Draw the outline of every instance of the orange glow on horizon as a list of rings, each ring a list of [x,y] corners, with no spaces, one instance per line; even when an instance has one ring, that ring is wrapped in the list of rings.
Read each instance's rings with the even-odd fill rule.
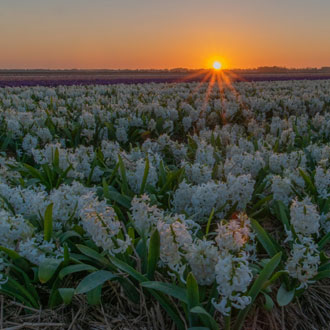
[[[70,0],[44,1],[40,0],[26,1],[15,1],[5,0],[1,2],[0,37],[1,50],[0,61],[0,69],[149,69],[169,69],[176,68],[199,69],[211,69],[215,61],[220,62],[223,70],[238,68],[245,69],[266,66],[284,66],[290,68],[300,68],[329,66],[330,52],[329,33],[330,29],[329,20],[330,1],[321,0],[305,1],[303,6],[296,0],[287,1],[280,5],[275,1],[216,1],[212,0],[200,1],[110,1],[98,0],[94,1]],[[304,19],[308,12],[308,25]],[[302,10],[297,15],[297,9]]]

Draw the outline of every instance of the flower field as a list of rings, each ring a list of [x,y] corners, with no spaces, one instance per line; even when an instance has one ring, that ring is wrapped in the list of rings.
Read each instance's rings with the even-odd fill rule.
[[[330,80],[300,81],[241,82],[218,89],[210,89],[208,84],[196,82],[167,84],[161,83],[42,87],[0,87],[0,294],[31,309],[67,307],[78,297],[93,307],[123,299],[125,306],[160,306],[168,329],[252,329],[251,322],[258,306],[268,316],[277,308],[286,309],[302,300],[310,287],[330,279],[330,103]],[[330,311],[327,319],[321,320],[320,326],[326,326],[330,319]],[[115,297],[118,291],[123,298]]]

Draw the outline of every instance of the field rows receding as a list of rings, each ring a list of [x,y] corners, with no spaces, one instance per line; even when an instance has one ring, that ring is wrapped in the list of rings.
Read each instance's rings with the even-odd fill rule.
[[[329,327],[330,227],[330,80],[272,81],[236,83],[223,77],[218,83],[134,84],[0,88],[0,327],[116,328],[200,330],[211,329],[325,329]]]
[[[108,72],[76,70],[76,71],[37,71],[29,70],[25,71],[13,70],[0,71],[0,87],[11,86],[33,86],[37,85],[48,86],[71,85],[79,84],[83,85],[94,84],[116,84],[123,83],[127,84],[138,83],[149,83],[153,82],[160,83],[190,82],[203,80],[204,76],[209,70],[202,71],[197,75],[193,73],[152,72]],[[309,80],[330,79],[330,73],[244,73],[235,75],[232,81],[268,81],[303,80]]]

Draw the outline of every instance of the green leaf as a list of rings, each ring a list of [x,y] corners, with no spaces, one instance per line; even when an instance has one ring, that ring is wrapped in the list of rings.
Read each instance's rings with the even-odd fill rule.
[[[122,180],[122,190],[127,196],[129,191],[128,184],[126,174],[126,170],[122,159],[120,154],[118,154],[118,158],[119,166],[120,171]]]
[[[81,238],[81,235],[75,231],[71,230],[73,231],[67,231],[64,233],[59,237],[59,241],[62,243],[69,239],[70,238],[74,237]]]
[[[110,263],[107,258],[104,257],[99,253],[93,249],[84,245],[78,244],[76,244],[76,246],[80,252],[89,257],[96,260],[102,264],[105,265],[110,265]]]
[[[146,282],[142,282],[141,285],[142,286],[147,288],[156,290],[173,297],[186,304],[188,304],[187,290],[176,285],[169,283],[160,282],[156,281],[150,281]]]
[[[325,263],[320,265],[318,269],[318,273],[319,272],[326,270],[330,270],[330,262],[325,262]]]
[[[69,249],[67,243],[64,243],[63,248],[64,246],[64,253],[63,258],[64,256],[63,266],[67,266],[68,265],[70,260],[70,256]]]
[[[111,257],[111,262],[117,267],[123,271],[130,275],[136,280],[141,283],[141,282],[145,282],[149,281],[148,278],[143,275],[137,271],[132,267],[126,263],[114,257]]]
[[[136,285],[132,283],[129,279],[130,278],[123,277],[119,277],[118,280],[123,290],[124,295],[132,302],[135,304],[139,304],[140,302],[140,294],[136,287]]]
[[[38,276],[39,280],[41,283],[45,283],[49,281],[53,276],[58,268],[62,261],[61,259],[50,258],[46,258],[39,266],[38,272]]]
[[[118,220],[123,222],[124,223],[126,222],[126,218],[121,210],[121,209],[118,205],[114,205],[112,206],[117,216]]]
[[[149,172],[149,160],[147,156],[146,159],[144,173],[140,189],[140,194],[144,194],[143,193],[145,189],[145,185],[146,185]]]
[[[280,276],[289,274],[287,270],[281,270],[279,271],[278,271],[274,274],[272,276],[268,281],[266,281],[263,287],[263,289],[265,289],[272,283],[277,280]]]
[[[36,289],[34,284],[31,281],[29,277],[26,272],[29,272],[30,270],[29,266],[27,270],[24,270],[25,267],[22,268],[21,265],[22,266],[20,261],[23,261],[27,263],[27,262],[25,259],[21,258],[19,259],[15,259],[14,264],[13,264],[10,266],[11,270],[14,270],[20,273],[24,280],[24,287],[34,298],[36,303],[37,302],[39,301],[39,296]],[[18,262],[18,266],[14,265]]]
[[[279,216],[281,221],[287,230],[290,230],[290,226],[286,211],[286,206],[281,201],[277,201],[277,205],[279,212]]]
[[[320,257],[321,265],[323,265],[323,264],[328,262],[330,259],[329,255],[328,257],[327,254],[322,250],[321,250],[319,255]]]
[[[147,271],[148,256],[148,252],[147,241],[145,237],[141,237],[143,238],[140,238],[136,246],[136,251],[141,261],[141,270],[140,270],[142,274],[145,274]]]
[[[207,304],[205,305],[205,309],[211,314],[213,314],[215,310],[213,303],[212,304],[213,299],[216,300],[218,299],[219,293],[217,289],[217,285],[216,281],[214,281],[212,286],[208,294]]]
[[[198,284],[192,272],[190,272],[187,277],[187,284],[186,282],[187,289],[187,293],[189,309],[190,309],[198,305],[199,305],[199,289]]]
[[[159,164],[158,173],[159,171],[159,182],[160,186],[163,186],[165,184],[166,180],[166,172],[163,161],[162,159]]]
[[[188,310],[190,310],[194,307],[199,305],[199,289],[198,284],[192,272],[190,272],[187,277],[187,282],[186,284],[187,288],[188,306]],[[194,325],[196,321],[196,317],[190,314],[189,312],[189,320],[190,326]]]
[[[101,285],[105,282],[113,279],[117,277],[112,273],[108,271],[103,270],[99,270],[88,275],[81,281],[75,291],[76,294],[82,294],[90,291]]]
[[[287,291],[286,288],[285,283],[282,283],[277,293],[277,301],[279,306],[285,306],[289,304],[292,300],[293,299],[295,294],[295,290]]]
[[[306,184],[306,185],[313,194],[317,194],[317,191],[313,183],[311,178],[303,169],[299,168],[299,172],[302,177],[304,180]]]
[[[318,242],[319,250],[322,250],[330,240],[330,232],[328,233],[322,237],[322,239]]]
[[[19,254],[13,250],[7,248],[2,246],[0,246],[0,251],[2,251],[6,253],[12,260],[19,259],[21,258]]]
[[[46,241],[50,241],[52,237],[53,225],[52,217],[53,203],[52,203],[47,206],[44,216],[44,240]]]
[[[239,312],[234,325],[233,329],[236,330],[240,330],[243,325],[244,321],[251,306],[254,301],[266,282],[271,276],[280,262],[281,260],[282,254],[283,253],[279,252],[267,263],[254,282],[252,286],[246,295],[251,297],[251,304],[244,309]]]
[[[167,175],[165,184],[164,184],[159,192],[159,195],[161,195],[165,193],[171,186],[171,184],[177,179],[178,181],[180,177],[184,172],[184,167],[174,172],[169,172]]]
[[[98,305],[101,303],[102,291],[102,285],[100,285],[98,286],[92,290],[87,292],[87,300],[89,305]]]
[[[205,235],[208,235],[211,223],[212,220],[215,212],[215,208],[213,207],[209,217],[208,220],[206,228]]]
[[[211,326],[211,330],[219,330],[219,327],[217,323],[214,319],[203,307],[199,306],[195,306],[189,311],[192,313],[198,314],[201,317],[206,317],[209,322]]]
[[[37,178],[42,182],[44,181],[44,179],[42,175],[39,170],[38,170],[31,166],[27,164],[23,164],[23,165],[28,171],[31,176]]]
[[[258,210],[262,207],[261,206],[271,200],[272,200],[273,196],[272,195],[268,195],[270,196],[267,196],[263,198],[256,203],[254,205],[252,209],[251,208],[251,212]]]
[[[53,187],[54,174],[47,164],[40,165],[44,171],[43,176],[45,177],[43,182],[46,186],[47,184],[48,189],[52,189]]]
[[[71,252],[70,255],[70,260],[76,264],[78,264],[86,262],[94,262],[95,260],[83,254],[79,253],[75,253]]]
[[[11,137],[10,136],[6,136],[6,137],[1,145],[0,149],[1,151],[5,151],[6,150],[8,146],[11,141]]]
[[[272,257],[277,253],[279,252],[278,249],[273,243],[267,232],[264,229],[256,220],[252,219],[251,220],[251,224],[253,229],[256,233],[259,241],[266,251],[270,257]]]
[[[79,235],[83,236],[85,232],[82,226],[76,225],[73,226],[73,231],[77,232]]]
[[[66,276],[77,272],[86,271],[95,271],[98,269],[94,267],[94,266],[86,264],[79,264],[75,265],[71,265],[63,268],[59,273],[59,278],[62,279]]]
[[[134,246],[135,238],[135,231],[134,227],[129,227],[127,230],[128,235],[133,243]],[[131,244],[127,249],[126,252],[129,256],[130,255],[133,253],[133,249]]]
[[[103,192],[104,196],[108,199],[110,199],[109,194],[109,186],[105,178],[102,179]]]
[[[39,306],[33,306],[29,300],[22,295],[19,295],[17,292],[17,290],[12,290],[8,289],[6,284],[4,284],[0,289],[0,293],[1,293],[8,296],[16,299],[25,305],[25,306],[39,308]]]
[[[272,299],[267,293],[263,292],[263,294],[265,298],[265,302],[264,307],[267,311],[271,311],[273,309],[274,305],[274,303]]]
[[[148,259],[147,270],[147,276],[150,280],[154,278],[154,274],[160,254],[160,236],[158,230],[156,229],[151,236],[149,243]]]
[[[312,279],[316,281],[326,278],[330,278],[330,270],[324,270],[322,271],[321,271]]]
[[[67,305],[71,303],[73,296],[75,291],[74,288],[59,288],[58,291],[64,303]]]
[[[23,286],[15,280],[10,277],[9,277],[7,282],[6,283],[1,285],[1,290],[6,290],[13,293],[13,297],[16,294],[24,298],[25,301],[28,301],[28,304],[36,308],[39,308],[39,304],[38,302],[30,292]]]
[[[108,178],[106,182],[110,184],[112,183],[117,174],[119,167],[119,163],[117,163],[111,174],[110,178]]]
[[[149,291],[153,297],[157,299],[160,304],[165,310],[169,315],[175,323],[178,329],[180,330],[184,330],[186,328],[185,327],[180,317],[176,311],[174,306],[164,297],[160,294],[151,289],[149,289]],[[114,265],[134,278],[139,282],[141,283],[146,282],[148,282],[148,278],[138,272],[132,267],[130,266],[126,263],[114,257],[111,257],[111,261]]]
[[[51,309],[52,309],[61,304],[62,300],[62,299],[58,290],[59,288],[60,279],[57,277],[53,283],[52,286],[49,297],[48,303],[48,307]]]
[[[54,166],[59,168],[59,152],[58,148],[55,148],[53,163]]]
[[[108,191],[108,195],[107,193],[109,199],[116,202],[120,205],[126,208],[126,209],[130,209],[131,205],[131,198],[127,196],[126,196],[114,191]]]

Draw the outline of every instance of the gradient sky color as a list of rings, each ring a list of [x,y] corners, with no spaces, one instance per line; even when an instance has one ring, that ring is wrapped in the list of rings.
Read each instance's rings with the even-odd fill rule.
[[[248,68],[267,65],[274,65],[292,67],[317,67],[330,65],[330,0],[87,0],[0,0],[0,68],[122,68],[171,68],[178,67],[197,68],[210,67],[213,60],[219,59],[225,68]]]

